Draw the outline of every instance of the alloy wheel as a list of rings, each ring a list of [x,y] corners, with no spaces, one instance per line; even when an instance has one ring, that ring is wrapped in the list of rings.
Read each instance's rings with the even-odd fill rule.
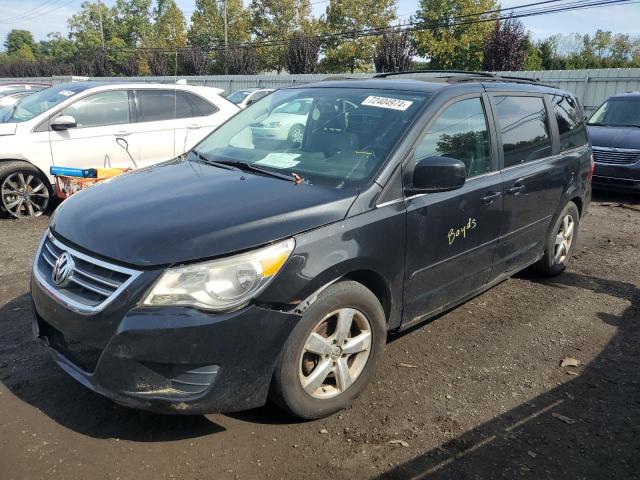
[[[45,211],[49,202],[49,190],[41,179],[36,175],[24,172],[15,172],[6,177],[1,186],[0,193],[3,206],[13,217],[19,218],[41,216]]]
[[[326,315],[316,326],[307,338],[302,351],[299,364],[299,378],[304,391],[313,398],[326,399],[334,397],[344,392],[357,380],[364,370],[371,351],[372,341],[372,332],[370,322],[363,313],[358,310],[350,308],[341,308]]]
[[[304,133],[303,129],[299,127],[296,127],[292,130],[291,135],[291,142],[294,146],[298,146],[302,144]]]
[[[569,254],[574,236],[575,221],[572,215],[568,214],[563,217],[562,222],[556,236],[554,252],[554,262],[557,264],[564,262]]]

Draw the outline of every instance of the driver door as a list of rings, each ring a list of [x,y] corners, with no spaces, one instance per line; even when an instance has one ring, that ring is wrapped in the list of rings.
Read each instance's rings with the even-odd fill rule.
[[[54,130],[50,131],[51,150],[54,164],[64,166],[80,168],[88,168],[111,167],[134,168],[134,163],[129,155],[136,161],[138,152],[126,141],[130,132],[130,106],[127,89],[100,92],[81,98],[61,111],[58,115],[69,115],[74,117],[77,123],[76,127],[58,131]]]
[[[451,191],[413,195],[405,199],[407,214],[407,239],[403,325],[414,323],[426,315],[443,309],[484,286],[488,281],[500,232],[502,209],[502,180],[497,168],[495,138],[490,127],[486,96],[479,94],[452,101],[445,105],[427,127],[416,147],[406,170],[405,183],[413,171],[413,166],[417,160],[434,156],[447,156],[463,161],[466,165],[467,180],[462,188]]]

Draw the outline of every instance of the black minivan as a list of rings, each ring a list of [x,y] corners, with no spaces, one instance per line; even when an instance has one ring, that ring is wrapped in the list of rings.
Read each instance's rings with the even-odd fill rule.
[[[161,412],[194,413],[238,411],[262,405],[269,398],[297,417],[318,418],[342,409],[364,389],[372,377],[389,332],[403,330],[467,300],[531,265],[547,276],[563,272],[575,248],[579,224],[588,207],[593,168],[591,150],[581,111],[573,94],[527,81],[477,74],[441,73],[387,74],[365,80],[333,80],[276,91],[230,119],[183,157],[133,172],[74,195],[55,212],[35,258],[31,287],[35,313],[34,330],[66,372],[89,388],[124,405]],[[254,128],[290,129],[289,121],[302,126],[303,136],[275,135],[272,143],[254,142]],[[284,104],[303,101],[312,105],[295,119],[276,115]]]

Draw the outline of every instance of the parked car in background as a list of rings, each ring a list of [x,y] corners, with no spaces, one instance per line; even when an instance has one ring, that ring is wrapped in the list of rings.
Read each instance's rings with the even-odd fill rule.
[[[595,162],[595,170],[593,180],[594,188],[635,192],[640,192],[640,92],[615,95],[609,98],[603,104],[591,117],[588,122],[588,127],[593,147]]]
[[[197,86],[169,84],[77,82],[57,85],[30,95],[14,105],[0,109],[0,211],[18,217],[40,215],[47,209],[52,192],[50,165],[57,165],[82,168],[111,167],[143,167],[173,158],[187,151],[218,126],[238,111],[238,107],[220,96],[221,89]]]
[[[35,333],[65,372],[87,387],[124,405],[167,413],[196,414],[242,410],[263,405],[269,396],[291,414],[308,419],[326,416],[348,405],[370,382],[383,353],[388,332],[406,330],[477,295],[532,264],[542,275],[559,275],[570,262],[590,200],[591,150],[582,113],[572,93],[522,80],[507,80],[489,74],[438,73],[423,80],[388,74],[371,79],[324,82],[279,90],[235,115],[183,157],[145,171],[132,172],[69,199],[57,210],[34,258],[31,286]],[[301,144],[293,146],[286,140],[263,147],[252,142],[253,125],[296,103],[310,107]]]
[[[303,139],[304,131],[308,116],[312,103],[312,99],[298,99],[281,105],[271,111],[270,115],[259,122],[251,124],[251,131],[254,144],[288,141],[292,146],[300,145]]]
[[[11,93],[4,95],[0,95],[0,110],[4,107],[15,105],[20,99],[26,96],[31,95],[34,91],[27,90],[22,90],[24,91],[19,91]]]
[[[276,90],[275,89],[265,88],[249,88],[247,89],[237,90],[228,96],[227,99],[237,105],[243,109],[259,100],[269,94]]]

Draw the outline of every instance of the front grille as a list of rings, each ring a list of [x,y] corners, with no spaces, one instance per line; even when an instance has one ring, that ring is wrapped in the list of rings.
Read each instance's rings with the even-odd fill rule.
[[[49,234],[44,239],[38,254],[36,267],[41,280],[49,290],[55,291],[57,297],[85,311],[97,311],[101,309],[119,293],[137,276],[139,272],[98,260],[69,248]],[[60,285],[56,285],[51,278],[57,260],[65,252],[72,257],[74,266],[66,281]]]
[[[630,150],[614,149],[598,148],[594,147],[593,150],[595,162],[600,163],[620,165],[629,165],[637,163],[640,159],[640,150]]]

